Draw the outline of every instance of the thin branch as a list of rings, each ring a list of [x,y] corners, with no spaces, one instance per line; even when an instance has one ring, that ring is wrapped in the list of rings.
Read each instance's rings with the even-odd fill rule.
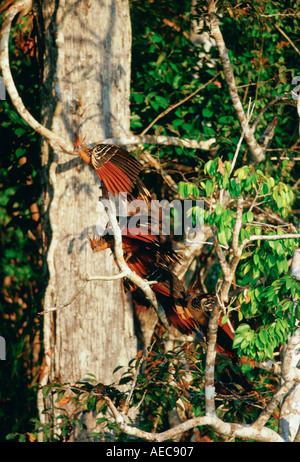
[[[47,308],[43,311],[39,313],[39,315],[43,315],[51,312],[58,311],[72,304],[72,303],[78,296],[86,286],[88,281],[85,281],[79,288],[71,298],[69,301],[64,304],[57,307],[51,307]]]
[[[265,158],[265,154],[264,149],[260,146],[255,138],[253,130],[249,126],[236,86],[234,75],[226,46],[219,26],[219,22],[217,16],[216,2],[213,0],[207,0],[208,6],[210,27],[211,33],[216,42],[221,60],[227,84],[233,106],[240,124],[244,132],[246,142],[253,159],[256,162],[262,162]]]
[[[81,278],[84,282],[74,294],[69,301],[64,304],[57,307],[51,307],[47,308],[43,311],[38,313],[40,315],[44,315],[48,313],[58,311],[71,305],[73,302],[78,296],[86,286],[88,282],[92,281],[101,280],[115,280],[120,279],[125,277],[125,273],[119,273],[119,274],[108,276],[91,276],[81,277]]]
[[[294,386],[294,382],[290,381],[291,382],[285,382],[280,388],[273,396],[271,400],[264,409],[259,416],[256,421],[252,424],[252,428],[262,428],[266,423],[274,412],[277,407],[281,402],[283,399],[292,388]]]
[[[132,282],[140,289],[141,289],[147,299],[151,304],[155,310],[163,326],[169,331],[169,324],[165,312],[158,302],[154,293],[151,288],[149,282],[143,279],[139,276],[133,271],[129,268],[124,258],[123,250],[122,245],[122,236],[121,231],[119,227],[117,219],[113,211],[108,206],[106,210],[114,237],[114,252],[117,263],[121,271],[124,275],[124,277],[128,278]]]
[[[237,199],[237,210],[235,223],[233,229],[232,248],[234,255],[238,255],[238,247],[239,235],[242,225],[243,206],[244,202],[242,197],[241,197]]]
[[[232,173],[234,169],[243,139],[244,139],[245,131],[245,129],[243,129],[243,130],[238,143],[236,149],[233,159],[231,167],[230,175]],[[255,103],[252,104],[252,108],[251,105],[251,98],[249,101],[247,112],[247,123],[249,124],[250,121],[252,117],[255,105]]]
[[[99,141],[96,143],[102,143],[124,145],[152,144],[155,145],[167,145],[178,146],[193,149],[209,150],[216,141],[215,137],[207,140],[202,140],[198,141],[194,139],[183,139],[175,137],[161,135],[157,136],[153,135],[140,135],[128,134],[130,135],[119,138],[111,138]]]
[[[280,95],[282,96],[278,96],[273,100],[264,106],[259,113],[253,123],[251,128],[253,132],[254,130],[255,132],[258,123],[260,119],[268,109],[279,101],[283,99],[289,100],[288,99],[286,95]]]
[[[283,13],[267,14],[260,14],[261,17],[275,17],[279,16],[284,17],[293,17],[295,18],[299,16],[300,14],[300,13],[294,12],[296,13]]]
[[[177,184],[170,174],[165,171],[161,166],[160,162],[153,157],[149,152],[144,151],[141,155],[141,159],[142,159],[146,162],[152,167],[161,175],[163,179],[167,184],[173,191],[177,192]]]
[[[292,234],[272,235],[251,235],[249,239],[245,239],[244,243],[245,242],[248,242],[258,240],[271,240],[290,239],[300,239],[300,233],[296,234]]]
[[[219,318],[222,310],[225,310],[225,304],[228,300],[229,291],[232,284],[236,269],[241,257],[244,244],[238,246],[240,232],[242,227],[243,199],[239,198],[237,201],[237,213],[233,231],[232,246],[231,244],[232,256],[229,264],[228,261],[227,263],[225,254],[219,246],[215,236],[216,247],[215,247],[224,276],[221,285],[220,290],[215,291],[217,295],[215,304],[209,320],[207,350],[205,372],[205,391],[206,413],[212,417],[215,413],[215,408],[214,395],[215,391],[214,384],[214,372],[216,356],[216,346]]]
[[[89,276],[85,279],[89,282],[90,281],[105,280],[107,281],[112,280],[116,280],[121,279],[127,276],[123,273],[125,272],[114,275],[108,276]]]
[[[297,53],[300,55],[300,51],[295,45],[293,42],[283,30],[275,23],[274,24],[275,28],[285,37]]]
[[[62,138],[46,128],[37,121],[26,108],[17,90],[11,73],[9,59],[9,38],[12,21],[16,15],[25,9],[31,7],[31,0],[23,0],[16,2],[9,8],[4,17],[1,29],[0,54],[0,64],[5,85],[8,93],[14,106],[24,121],[34,130],[47,139],[53,148],[58,148],[69,154],[73,154],[73,148],[68,146],[66,148],[66,141]]]
[[[186,97],[178,102],[170,106],[155,118],[140,134],[140,136],[141,136],[145,135],[154,124],[170,112],[186,102],[192,98],[198,93],[201,91],[214,81],[221,72],[220,70],[215,76],[196,90]]]

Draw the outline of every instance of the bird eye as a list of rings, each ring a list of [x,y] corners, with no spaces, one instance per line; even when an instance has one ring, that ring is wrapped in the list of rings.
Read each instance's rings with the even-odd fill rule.
[[[80,150],[81,150],[82,146],[81,148],[81,145],[76,145],[75,149]]]

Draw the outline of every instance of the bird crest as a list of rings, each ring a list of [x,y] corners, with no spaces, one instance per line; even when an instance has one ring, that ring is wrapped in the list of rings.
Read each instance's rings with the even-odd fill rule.
[[[74,150],[81,150],[82,147],[85,139],[87,137],[84,137],[82,138],[79,133],[76,133],[75,137],[74,146],[73,144]]]

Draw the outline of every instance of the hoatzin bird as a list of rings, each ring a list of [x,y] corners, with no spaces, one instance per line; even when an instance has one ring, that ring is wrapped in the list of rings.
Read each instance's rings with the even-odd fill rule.
[[[180,261],[180,258],[174,250],[161,246],[158,237],[150,233],[150,231],[146,234],[132,234],[128,228],[125,228],[122,233],[122,242],[124,257],[130,269],[134,271],[141,277],[145,279],[158,282],[151,285],[152,290],[156,295],[157,300],[163,308],[170,323],[173,326],[182,333],[188,335],[198,335],[201,339],[206,337],[209,318],[215,300],[215,296],[211,295],[188,292],[187,293],[183,284],[172,270],[175,264]],[[234,353],[232,349],[233,334],[227,324],[222,325],[220,320],[217,338],[217,352],[222,353],[229,357],[233,357]],[[92,250],[96,252],[109,248],[113,251],[114,240],[113,236],[106,234],[105,236],[89,239]]]
[[[125,260],[131,270],[138,274],[141,278],[149,280],[160,280],[150,286],[155,293],[157,299],[163,308],[170,323],[182,333],[186,334],[190,334],[199,330],[197,324],[187,310],[187,302],[184,287],[180,280],[172,273],[172,269],[176,263],[181,259],[174,250],[161,246],[158,237],[148,232],[147,235],[143,234],[131,234],[130,229],[125,228],[122,233],[122,244]],[[92,251],[97,252],[109,248],[113,251],[114,243],[114,237],[106,233],[103,237],[89,238]]]
[[[103,189],[103,196],[108,198],[108,193],[114,196],[118,196],[125,192],[130,200],[136,199],[138,196],[148,204],[151,199],[149,192],[139,177],[142,167],[138,160],[130,153],[119,146],[106,144],[98,144],[91,148],[87,146],[76,136],[74,147],[74,152],[78,153],[82,160],[90,166],[96,173],[101,182]]]

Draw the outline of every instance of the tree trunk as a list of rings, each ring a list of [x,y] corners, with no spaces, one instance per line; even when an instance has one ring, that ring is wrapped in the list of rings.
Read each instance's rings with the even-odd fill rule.
[[[75,0],[35,1],[34,6],[41,37],[40,48],[43,60],[42,121],[47,127],[68,140],[72,140],[78,128],[85,139],[85,144],[92,144],[106,138],[120,136],[129,131],[129,111],[131,32],[128,0],[79,1]],[[93,255],[86,236],[95,232],[95,224],[104,222],[105,216],[98,211],[97,204],[101,194],[99,181],[92,170],[77,158],[72,158],[60,152],[53,153],[45,141],[42,146],[42,156],[44,187],[43,212],[44,245],[48,272],[44,302],[45,308],[63,305],[69,301],[82,283],[80,275],[110,275],[116,273],[116,266],[109,250]],[[44,315],[44,337],[45,363],[41,379],[41,385],[54,381],[74,383],[87,377],[89,373],[95,375],[98,382],[111,383],[116,377],[111,373],[117,365],[127,365],[129,360],[136,354],[137,346],[131,302],[124,293],[121,279],[116,281],[90,281],[70,305],[57,311]],[[43,411],[45,404],[43,397],[39,395],[39,412]]]

